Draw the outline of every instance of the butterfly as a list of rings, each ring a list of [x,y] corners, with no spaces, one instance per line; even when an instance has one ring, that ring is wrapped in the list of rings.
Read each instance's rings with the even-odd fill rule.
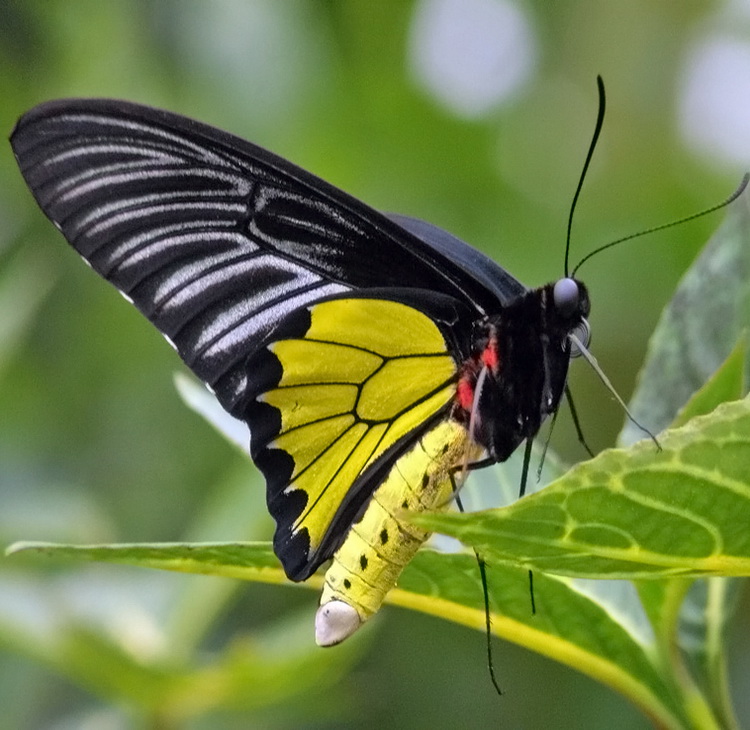
[[[531,290],[486,256],[435,225],[400,215],[385,215],[270,152],[227,133],[179,115],[123,101],[70,99],[43,103],[20,118],[10,140],[21,171],[39,206],[91,267],[111,283],[151,321],[230,414],[249,425],[251,457],[266,478],[268,510],[276,522],[274,549],[291,581],[303,581],[330,559],[315,623],[319,645],[340,643],[373,615],[429,533],[403,519],[404,512],[446,508],[469,468],[506,460],[522,442],[531,443],[543,423],[559,407],[576,342],[587,342],[590,301],[585,284],[569,276]]]

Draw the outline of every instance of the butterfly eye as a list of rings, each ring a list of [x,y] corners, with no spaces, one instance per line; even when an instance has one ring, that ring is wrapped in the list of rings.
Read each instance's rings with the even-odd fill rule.
[[[579,323],[575,326],[571,332],[577,339],[584,348],[587,348],[590,341],[590,337],[591,331],[590,326],[587,320],[582,318]],[[577,343],[576,340],[570,339],[571,345],[570,357],[575,358],[581,356],[582,352]]]
[[[578,284],[572,278],[562,278],[556,282],[553,288],[553,299],[555,307],[561,316],[567,317],[573,314],[578,308],[580,294]]]

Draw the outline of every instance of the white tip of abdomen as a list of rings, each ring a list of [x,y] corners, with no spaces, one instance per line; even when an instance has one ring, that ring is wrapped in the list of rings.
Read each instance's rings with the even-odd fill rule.
[[[350,636],[361,626],[362,622],[358,613],[351,605],[339,600],[333,600],[320,606],[316,614],[315,621],[316,642],[319,646],[324,647],[336,645]]]

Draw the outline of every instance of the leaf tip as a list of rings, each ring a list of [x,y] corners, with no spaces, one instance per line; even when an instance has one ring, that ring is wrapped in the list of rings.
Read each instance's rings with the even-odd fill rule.
[[[4,555],[8,557],[17,553],[33,549],[37,549],[43,545],[42,543],[31,541],[16,541],[5,548]]]

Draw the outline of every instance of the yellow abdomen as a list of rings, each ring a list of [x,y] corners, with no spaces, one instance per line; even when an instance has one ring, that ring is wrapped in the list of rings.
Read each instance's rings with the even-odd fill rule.
[[[424,435],[413,448],[396,461],[384,482],[376,489],[360,520],[354,523],[341,546],[334,555],[325,576],[325,583],[316,620],[316,642],[323,647],[343,641],[379,609],[387,593],[395,586],[400,574],[430,534],[400,517],[404,513],[447,508],[454,495],[454,482],[452,477],[467,455],[470,461],[478,457],[481,449],[469,441],[466,429],[455,421],[446,420]]]

